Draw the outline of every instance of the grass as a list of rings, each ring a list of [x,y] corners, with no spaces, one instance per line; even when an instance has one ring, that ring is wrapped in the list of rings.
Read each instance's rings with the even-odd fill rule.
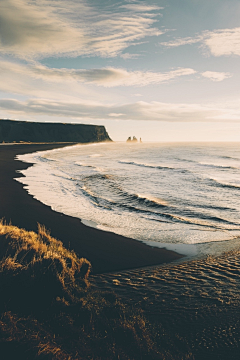
[[[90,262],[83,258],[79,259],[74,252],[69,251],[63,247],[61,242],[51,237],[43,226],[38,225],[38,234],[20,229],[14,226],[7,225],[2,222],[0,224],[0,237],[1,241],[0,250],[0,279],[3,295],[0,300],[0,303],[8,303],[12,308],[21,309],[26,307],[30,310],[32,307],[40,309],[49,307],[58,298],[66,299],[66,301],[73,301],[74,295],[79,288],[87,288],[89,284],[87,279],[91,268]]]
[[[91,290],[88,278],[91,268],[90,262],[83,258],[78,258],[75,253],[64,248],[61,242],[53,238],[43,226],[39,225],[38,233],[26,231],[0,221],[0,282],[1,286],[0,307],[0,354],[5,359],[21,359],[28,360],[39,359],[74,360],[78,359],[111,360],[129,360],[174,359],[169,355],[163,354],[157,348],[148,324],[143,315],[141,309],[134,309],[129,305],[124,304],[113,292],[100,292]]]
[[[111,360],[135,360],[173,359],[169,353],[160,351],[154,339],[154,331],[144,317],[142,311],[122,302],[113,292],[92,291],[88,278],[91,268],[90,262],[83,258],[78,258],[75,253],[64,248],[61,242],[53,238],[44,226],[38,225],[38,233],[26,231],[0,221],[0,283],[1,287],[0,304],[0,354],[5,360],[18,359],[30,360],[39,359],[74,360],[78,359]],[[174,360],[193,359],[193,357],[186,355],[179,357],[175,355]]]

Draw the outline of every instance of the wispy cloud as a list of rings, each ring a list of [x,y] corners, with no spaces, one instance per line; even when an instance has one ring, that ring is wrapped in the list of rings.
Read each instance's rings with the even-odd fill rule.
[[[132,59],[136,59],[140,57],[140,54],[132,54],[128,53],[124,53],[119,56],[125,60]]]
[[[1,0],[0,23],[0,53],[13,55],[20,58],[31,59],[47,56],[67,55],[67,56],[90,55],[96,55],[104,57],[113,57],[121,53],[124,49],[147,36],[158,36],[164,32],[153,26],[159,13],[156,11],[152,13],[153,7],[144,6],[134,6],[130,3],[130,7],[122,7],[116,4],[113,12],[110,6],[102,8],[96,8],[89,6],[89,2],[82,0],[35,0],[33,3],[26,0]]]
[[[102,119],[139,120],[172,121],[212,121],[232,120],[240,121],[240,112],[238,108],[228,108],[218,104],[212,105],[186,104],[178,104],[154,102],[146,102],[140,101],[135,103],[119,105],[101,105],[91,102],[60,102],[41,99],[36,100],[20,101],[13,99],[0,99],[0,109],[6,111],[10,114],[24,115],[29,117],[31,115],[39,115],[65,117],[82,120],[87,119],[104,120]]]
[[[186,45],[191,45],[203,41],[204,37],[202,36],[196,36],[198,37],[193,37],[177,38],[171,41],[163,42],[162,42],[159,44],[167,47],[169,47],[168,48],[181,46]]]
[[[240,56],[240,28],[226,29],[220,29],[212,31],[205,31],[198,35],[194,37],[178,38],[168,42],[163,42],[160,44],[169,47],[176,47],[186,45],[191,45],[196,43],[200,43],[206,49],[208,49],[213,56],[225,56],[236,55]]]
[[[40,64],[32,64],[31,66],[7,61],[0,61],[0,70],[4,79],[0,84],[0,88],[3,90],[9,89],[9,81],[6,79],[12,80],[11,79],[22,76],[22,81],[26,83],[27,80],[31,82],[31,79],[40,79],[46,82],[64,82],[68,81],[73,82],[78,82],[100,86],[108,87],[123,86],[143,86],[155,84],[165,83],[181,76],[187,76],[195,74],[197,72],[190,68],[181,68],[162,73],[161,72],[127,71],[126,69],[109,67],[108,68],[90,69],[82,69],[78,70],[74,69],[64,69],[49,68]]]
[[[213,81],[219,82],[231,77],[232,75],[230,73],[226,72],[218,72],[210,71],[206,71],[201,74],[202,76],[209,79]]]
[[[18,57],[30,58],[46,54],[50,54],[67,53],[73,51],[73,45],[78,46],[78,49],[83,47],[85,42],[83,29],[78,29],[73,27],[65,20],[56,14],[52,5],[48,4],[46,5],[44,0],[41,4],[38,0],[31,4],[27,1],[21,0],[1,0],[0,23],[0,52],[14,55]]]
[[[136,2],[138,3],[130,4],[121,5],[120,8],[122,8],[135,11],[142,12],[148,12],[152,11],[161,10],[165,8],[163,7],[162,7],[151,5],[141,4],[140,2]]]

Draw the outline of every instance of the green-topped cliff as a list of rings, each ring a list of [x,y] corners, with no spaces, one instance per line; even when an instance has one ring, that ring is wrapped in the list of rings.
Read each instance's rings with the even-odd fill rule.
[[[0,120],[0,142],[74,142],[85,143],[94,142],[111,141],[111,140],[104,126],[93,125],[77,124],[55,123],[46,123],[22,121],[8,120]]]

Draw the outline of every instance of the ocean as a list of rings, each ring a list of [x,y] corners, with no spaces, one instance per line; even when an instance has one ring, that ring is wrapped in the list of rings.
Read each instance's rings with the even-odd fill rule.
[[[35,165],[21,172],[25,176],[15,179],[24,184],[25,189],[35,198],[59,212],[79,218],[84,224],[139,240],[152,246],[164,247],[192,257],[216,255],[239,247],[240,241],[240,144],[236,143],[132,143],[101,143],[97,144],[75,145],[64,148],[24,155],[19,155],[18,159]]]

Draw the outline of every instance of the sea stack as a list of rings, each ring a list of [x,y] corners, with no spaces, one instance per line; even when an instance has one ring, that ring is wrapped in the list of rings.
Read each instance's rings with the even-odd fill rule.
[[[134,142],[135,143],[139,141],[137,139],[134,135],[132,139],[131,136],[127,138],[129,139],[126,140],[126,142]]]

